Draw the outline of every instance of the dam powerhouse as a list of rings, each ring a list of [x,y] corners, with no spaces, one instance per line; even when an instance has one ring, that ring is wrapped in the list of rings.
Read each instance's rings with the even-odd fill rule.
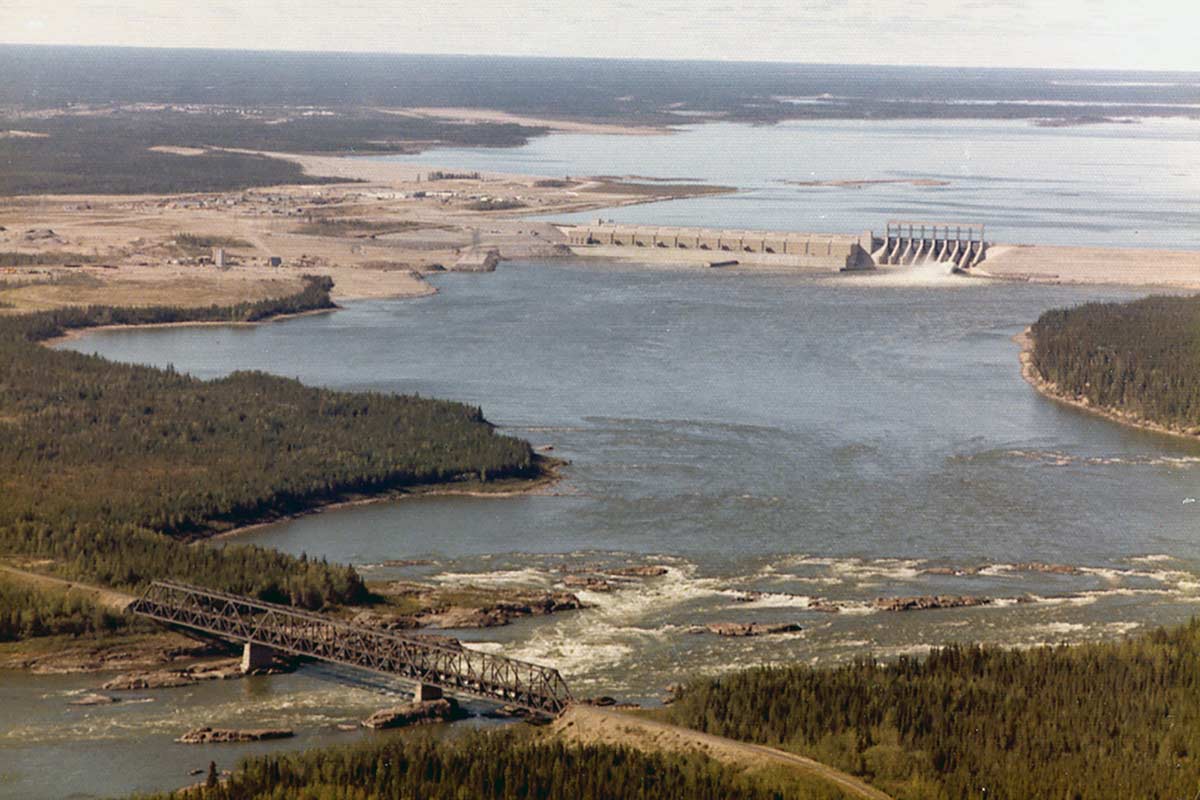
[[[619,224],[599,221],[566,229],[568,243],[576,254],[682,263],[700,263],[712,266],[742,264],[836,271],[868,270],[881,266],[936,262],[946,264],[956,270],[967,270],[983,261],[988,246],[983,225],[977,223],[888,220],[881,237],[868,230],[858,235],[736,230],[689,227],[657,227]]]

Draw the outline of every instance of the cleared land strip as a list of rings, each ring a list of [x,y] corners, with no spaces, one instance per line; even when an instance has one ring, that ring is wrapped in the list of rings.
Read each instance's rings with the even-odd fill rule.
[[[751,769],[780,765],[832,784],[850,796],[867,800],[891,800],[890,796],[855,777],[815,760],[766,746],[740,742],[643,717],[590,706],[576,705],[568,709],[552,726],[552,731],[566,741],[588,744],[602,743],[632,747],[642,750],[698,751],[723,763]]]
[[[120,612],[124,611],[136,598],[132,595],[88,584],[19,569],[5,564],[0,564],[0,573],[13,579],[39,589],[64,589],[81,593],[87,596],[98,605]]]

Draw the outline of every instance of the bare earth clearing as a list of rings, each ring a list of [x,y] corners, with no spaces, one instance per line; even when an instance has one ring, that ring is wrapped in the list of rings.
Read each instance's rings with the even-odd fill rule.
[[[552,724],[551,731],[567,742],[583,744],[609,744],[649,751],[696,751],[728,765],[752,770],[774,767],[784,767],[802,776],[818,778],[834,785],[848,796],[873,800],[889,800],[889,796],[849,774],[808,758],[765,746],[740,742],[707,734],[640,716],[584,705],[576,705],[571,707]]]
[[[34,196],[0,199],[0,313],[23,313],[68,304],[154,305],[210,305],[277,297],[297,291],[303,274],[328,274],[335,282],[334,299],[418,297],[436,292],[422,277],[431,271],[480,268],[482,254],[494,249],[502,258],[553,258],[569,255],[562,232],[553,225],[520,219],[520,214],[569,212],[711,193],[720,189],[696,184],[628,184],[610,180],[566,180],[495,174],[429,180],[433,168],[352,158],[272,154],[298,161],[309,174],[344,178],[354,184],[272,187],[235,192],[160,196]],[[160,151],[188,159],[192,149],[158,147]],[[217,247],[224,251],[225,267],[214,264]]]

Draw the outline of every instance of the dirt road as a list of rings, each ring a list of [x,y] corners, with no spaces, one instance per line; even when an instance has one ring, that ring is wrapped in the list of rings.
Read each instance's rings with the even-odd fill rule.
[[[122,611],[137,598],[133,596],[114,590],[28,571],[4,564],[0,564],[0,575],[38,588],[49,589],[59,588],[82,593],[99,605],[118,611]]]
[[[584,705],[570,707],[553,725],[551,731],[566,741],[584,744],[602,743],[627,746],[643,750],[697,751],[724,763],[750,769],[774,766],[787,767],[802,775],[822,779],[836,786],[849,796],[869,800],[890,800],[888,795],[849,774],[808,758],[765,746],[735,741],[635,715]]]

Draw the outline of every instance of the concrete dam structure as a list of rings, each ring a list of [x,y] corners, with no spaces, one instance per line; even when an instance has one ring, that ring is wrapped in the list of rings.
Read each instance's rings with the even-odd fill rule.
[[[707,264],[712,266],[740,264],[833,271],[870,269],[875,266],[870,254],[874,239],[869,231],[859,236],[786,232],[723,230],[687,227],[647,227],[598,222],[594,224],[576,226],[566,230],[569,244],[579,254],[640,260]]]
[[[984,225],[975,223],[939,223],[902,221],[894,220],[887,222],[885,236],[877,248],[872,248],[872,261],[879,265],[905,265],[929,261],[947,263],[957,270],[966,270],[978,264],[984,259],[987,247],[984,237]],[[871,244],[881,241],[876,239]]]

